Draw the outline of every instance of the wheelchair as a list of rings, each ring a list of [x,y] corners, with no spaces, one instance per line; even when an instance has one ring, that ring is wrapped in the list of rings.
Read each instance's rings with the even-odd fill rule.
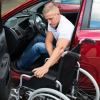
[[[38,79],[31,73],[33,72],[23,72],[23,74],[21,74],[20,79],[19,86],[15,88],[12,88],[9,98],[9,100],[99,100],[100,98],[100,94],[99,87],[97,83],[91,74],[85,70],[80,67],[79,59],[81,55],[80,54],[80,48],[83,43],[88,43],[95,44],[95,41],[90,39],[86,39],[79,41],[79,43],[73,48],[69,51],[65,51],[62,55],[60,59],[59,66],[58,64],[58,69],[57,71],[53,70],[50,70],[47,74],[46,73],[42,79]],[[82,80],[82,77],[80,76],[83,76],[88,79],[89,82],[91,82],[92,89],[89,88],[88,85],[85,84],[85,86],[81,84],[80,79]],[[24,83],[34,82],[31,84],[32,86],[31,88],[29,83],[29,85],[27,85]],[[83,80],[84,82],[84,77]]]

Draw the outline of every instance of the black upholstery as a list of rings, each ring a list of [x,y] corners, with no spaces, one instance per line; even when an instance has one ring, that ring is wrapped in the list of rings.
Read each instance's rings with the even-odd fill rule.
[[[19,35],[11,29],[9,27],[5,26],[4,25],[6,39],[8,50],[12,61],[16,60],[16,58],[17,60],[19,56],[20,58],[20,56],[30,41],[32,37],[30,37],[27,35],[28,36]]]
[[[0,100],[8,100],[9,95],[11,88],[11,78],[9,70],[10,66],[10,57],[8,53],[6,52],[4,53],[2,54],[4,55],[0,56]]]

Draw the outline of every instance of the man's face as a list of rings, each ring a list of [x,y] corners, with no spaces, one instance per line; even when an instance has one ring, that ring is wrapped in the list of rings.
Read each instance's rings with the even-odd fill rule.
[[[60,19],[60,14],[49,12],[50,13],[46,13],[44,16],[45,18],[51,26],[55,28],[58,24]]]

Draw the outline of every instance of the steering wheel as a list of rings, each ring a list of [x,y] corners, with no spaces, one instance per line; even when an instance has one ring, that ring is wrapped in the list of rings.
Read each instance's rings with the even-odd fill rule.
[[[29,20],[30,25],[31,23],[31,28],[34,30],[35,27],[40,34],[45,34],[46,28],[47,30],[47,25],[45,20],[42,15],[38,13],[34,13],[34,15],[33,13]]]

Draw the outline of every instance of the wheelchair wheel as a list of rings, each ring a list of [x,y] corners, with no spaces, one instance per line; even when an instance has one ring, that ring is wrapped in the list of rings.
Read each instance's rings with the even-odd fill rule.
[[[60,92],[56,90],[48,88],[41,88],[39,89],[38,89],[31,93],[28,100],[71,100],[69,98]]]
[[[78,80],[75,82],[74,91],[74,95],[77,99],[74,100],[99,100],[99,95],[100,95],[99,91],[99,87],[95,80],[88,72],[81,68],[79,68]],[[88,85],[89,82],[90,85]]]

